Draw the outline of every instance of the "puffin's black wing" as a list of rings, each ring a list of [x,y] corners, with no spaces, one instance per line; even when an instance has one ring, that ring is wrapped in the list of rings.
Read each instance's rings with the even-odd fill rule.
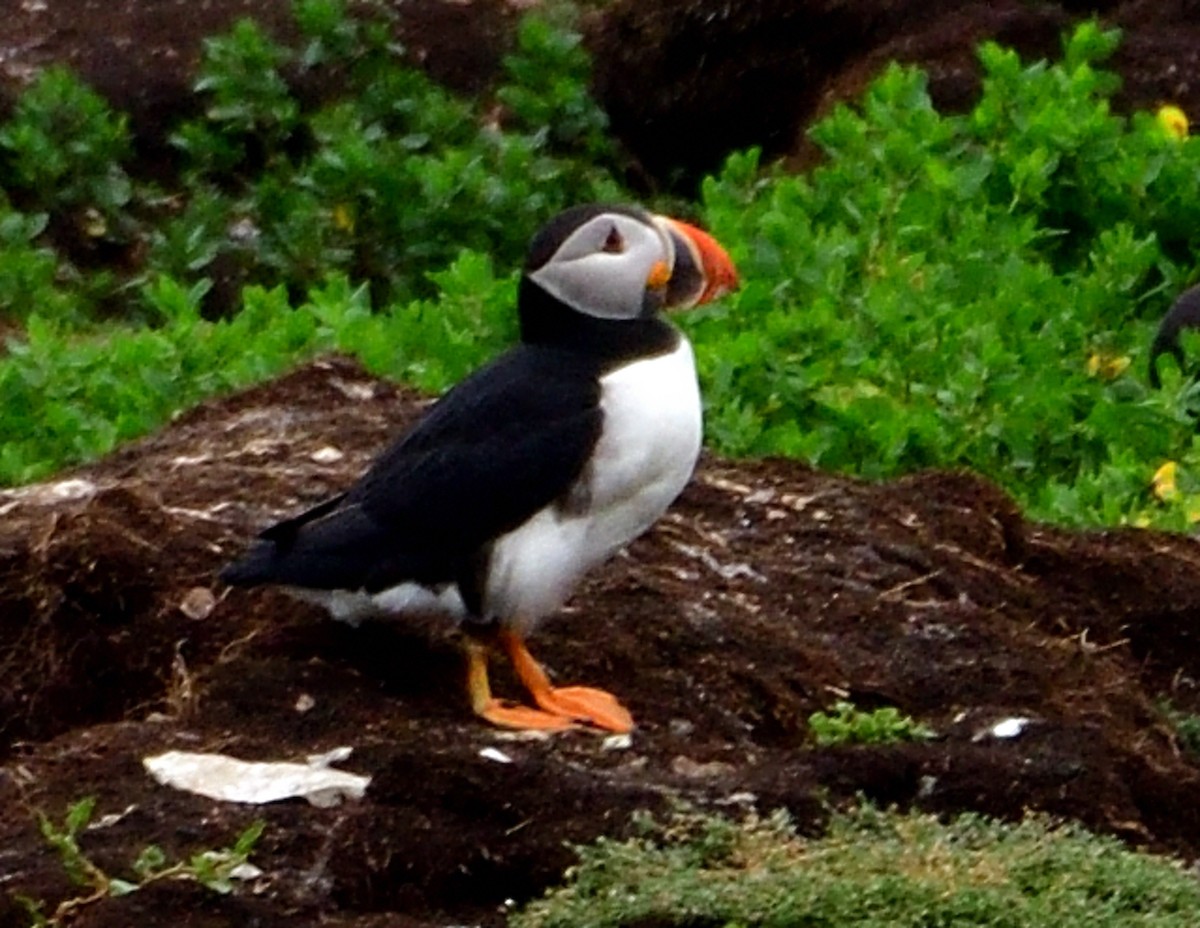
[[[349,491],[265,530],[249,552],[222,572],[223,581],[241,585],[272,583],[315,589],[363,589],[377,591],[408,580],[432,583],[456,581],[471,569],[479,549],[566,493],[582,473],[603,426],[598,372],[577,354],[521,345],[475,373],[446,394],[412,430],[385,451]]]

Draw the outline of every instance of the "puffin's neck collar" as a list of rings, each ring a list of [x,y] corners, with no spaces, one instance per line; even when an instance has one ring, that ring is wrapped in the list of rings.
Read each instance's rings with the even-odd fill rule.
[[[682,337],[677,329],[656,313],[633,319],[611,320],[589,316],[565,306],[528,278],[523,276],[518,291],[518,310],[522,343],[564,349],[593,358],[604,368],[637,358],[651,357],[673,351]]]

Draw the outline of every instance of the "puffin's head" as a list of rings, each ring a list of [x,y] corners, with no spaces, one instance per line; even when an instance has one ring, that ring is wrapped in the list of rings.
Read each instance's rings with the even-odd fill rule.
[[[635,206],[590,204],[573,207],[557,215],[537,234],[531,244],[525,268],[526,279],[562,305],[588,316],[605,320],[623,320],[649,317],[664,309],[686,309],[714,299],[737,286],[737,273],[726,251],[707,233],[679,220],[651,214]]]

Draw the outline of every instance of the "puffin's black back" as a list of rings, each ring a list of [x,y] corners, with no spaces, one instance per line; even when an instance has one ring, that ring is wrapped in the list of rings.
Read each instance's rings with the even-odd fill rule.
[[[589,457],[602,427],[597,366],[578,353],[522,344],[453,388],[413,430],[389,447],[349,491],[264,531],[249,552],[222,572],[223,581],[239,585],[270,583],[313,589],[364,589],[372,593],[409,580],[432,584],[467,581],[488,542],[516,526],[569,490]]]

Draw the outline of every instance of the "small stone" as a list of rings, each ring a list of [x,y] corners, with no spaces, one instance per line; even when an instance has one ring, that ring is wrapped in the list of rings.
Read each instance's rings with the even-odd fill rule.
[[[320,464],[332,464],[341,461],[345,456],[342,451],[332,446],[325,446],[320,449],[312,453],[310,457],[313,462]]]
[[[669,730],[671,734],[677,737],[687,737],[694,733],[695,729],[695,724],[689,720],[676,718],[669,721]]]
[[[184,597],[179,606],[181,612],[190,619],[199,621],[208,618],[214,610],[216,605],[216,598],[210,589],[203,587],[193,587]]]
[[[1020,736],[1032,720],[1026,717],[1009,717],[993,724],[989,727],[977,732],[973,735],[972,740],[978,742],[988,738],[1009,740]]]
[[[1029,723],[1030,719],[1023,717],[1009,718],[997,723],[992,727],[991,732],[993,737],[1006,739],[1016,737],[1021,734]]]
[[[717,761],[702,763],[682,755],[676,757],[672,762],[672,771],[678,775],[691,779],[707,779],[720,777],[734,772],[735,768],[729,763]]]
[[[513,758],[509,755],[493,747],[485,747],[479,751],[479,756],[485,759],[491,760],[498,763],[509,764],[513,763]]]

